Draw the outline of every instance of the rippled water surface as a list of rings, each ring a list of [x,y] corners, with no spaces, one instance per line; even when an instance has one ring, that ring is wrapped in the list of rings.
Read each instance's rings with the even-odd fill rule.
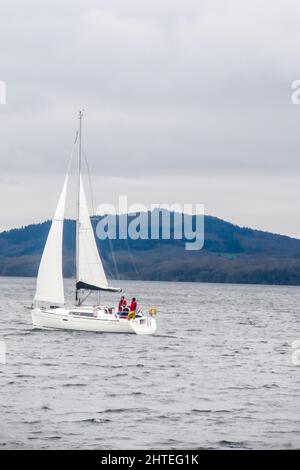
[[[23,307],[30,304],[34,293],[35,279],[13,278],[0,278],[0,340],[6,344],[6,364],[0,364],[1,405],[0,412],[0,444],[2,448],[29,449],[80,448],[99,449],[158,448],[162,449],[241,448],[300,448],[300,367],[292,363],[292,342],[300,338],[300,287],[287,287],[148,282],[121,282],[128,297],[135,295],[146,305],[157,304],[159,329],[156,336],[118,335],[63,331],[39,331],[31,329],[30,311]],[[71,298],[72,283],[69,279],[66,284]],[[109,294],[112,302],[117,303],[116,294]]]

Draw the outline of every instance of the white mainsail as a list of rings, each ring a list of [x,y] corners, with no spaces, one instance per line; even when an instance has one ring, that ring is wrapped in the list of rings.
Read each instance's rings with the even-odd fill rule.
[[[68,174],[65,179],[64,183],[52,223],[44,249],[38,272],[35,300],[58,303],[64,304],[64,298],[63,273],[62,266],[62,252],[63,230],[63,226],[68,179]]]
[[[110,290],[100,257],[96,243],[92,226],[89,215],[88,207],[82,179],[80,174],[79,203],[79,212],[78,221],[79,225],[78,230],[78,257],[77,261],[78,265],[77,272],[78,279],[77,280],[77,288],[83,288],[101,290]],[[115,290],[112,287],[111,290]]]

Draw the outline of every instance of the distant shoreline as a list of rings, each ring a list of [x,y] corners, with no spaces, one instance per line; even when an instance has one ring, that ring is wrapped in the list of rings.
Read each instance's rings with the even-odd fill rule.
[[[131,282],[155,283],[159,284],[161,283],[165,283],[196,284],[213,285],[224,286],[249,286],[258,287],[262,286],[269,287],[292,287],[290,288],[300,287],[300,284],[277,284],[255,283],[219,282],[199,281],[187,281],[165,280],[160,280],[128,279],[109,279],[109,281],[114,282]],[[35,282],[37,277],[29,276],[5,275],[0,275],[0,279],[31,279]],[[71,280],[75,278],[69,277],[64,277],[64,281]]]
[[[148,239],[128,240],[118,239],[97,241],[107,276],[112,279],[176,282],[193,282],[225,284],[300,286],[300,240],[289,237],[246,228],[242,228],[218,218],[206,215],[204,220],[205,238],[203,250],[189,251],[185,250],[185,239]],[[0,275],[12,277],[36,277],[40,259],[51,222],[48,221],[0,233]],[[74,274],[75,224],[74,220],[65,220],[64,230],[63,265],[65,278],[71,278]],[[95,229],[98,219],[94,217],[92,221]],[[152,226],[148,226],[149,234]]]

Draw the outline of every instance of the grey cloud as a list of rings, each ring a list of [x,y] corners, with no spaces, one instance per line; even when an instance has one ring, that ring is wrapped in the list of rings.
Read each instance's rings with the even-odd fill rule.
[[[0,156],[1,176],[9,180],[12,175],[36,175],[36,186],[39,186],[38,175],[45,174],[57,181],[65,169],[75,131],[77,110],[85,107],[85,147],[94,176],[123,178],[124,184],[134,175],[145,181],[156,176],[161,179],[181,175],[186,182],[191,175],[210,178],[215,173],[234,183],[236,176],[242,174],[290,175],[300,170],[300,142],[298,128],[300,108],[290,103],[290,83],[300,75],[300,61],[298,51],[300,36],[298,21],[300,6],[296,0],[271,2],[228,0],[185,0],[114,0],[22,1],[1,2],[0,37],[1,78],[7,81],[7,105],[0,107]],[[183,189],[180,198],[186,196]]]

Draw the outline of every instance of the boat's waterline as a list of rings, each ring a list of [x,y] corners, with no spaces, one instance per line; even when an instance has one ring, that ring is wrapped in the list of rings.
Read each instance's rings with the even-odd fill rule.
[[[120,333],[150,335],[154,334],[157,328],[156,319],[150,316],[146,316],[139,318],[129,320],[119,318],[113,314],[102,312],[95,317],[91,308],[90,312],[91,316],[83,315],[89,313],[87,308],[84,308],[81,316],[78,310],[69,310],[65,308],[47,309],[36,308],[31,310],[33,328],[40,329],[58,329],[110,333]]]

